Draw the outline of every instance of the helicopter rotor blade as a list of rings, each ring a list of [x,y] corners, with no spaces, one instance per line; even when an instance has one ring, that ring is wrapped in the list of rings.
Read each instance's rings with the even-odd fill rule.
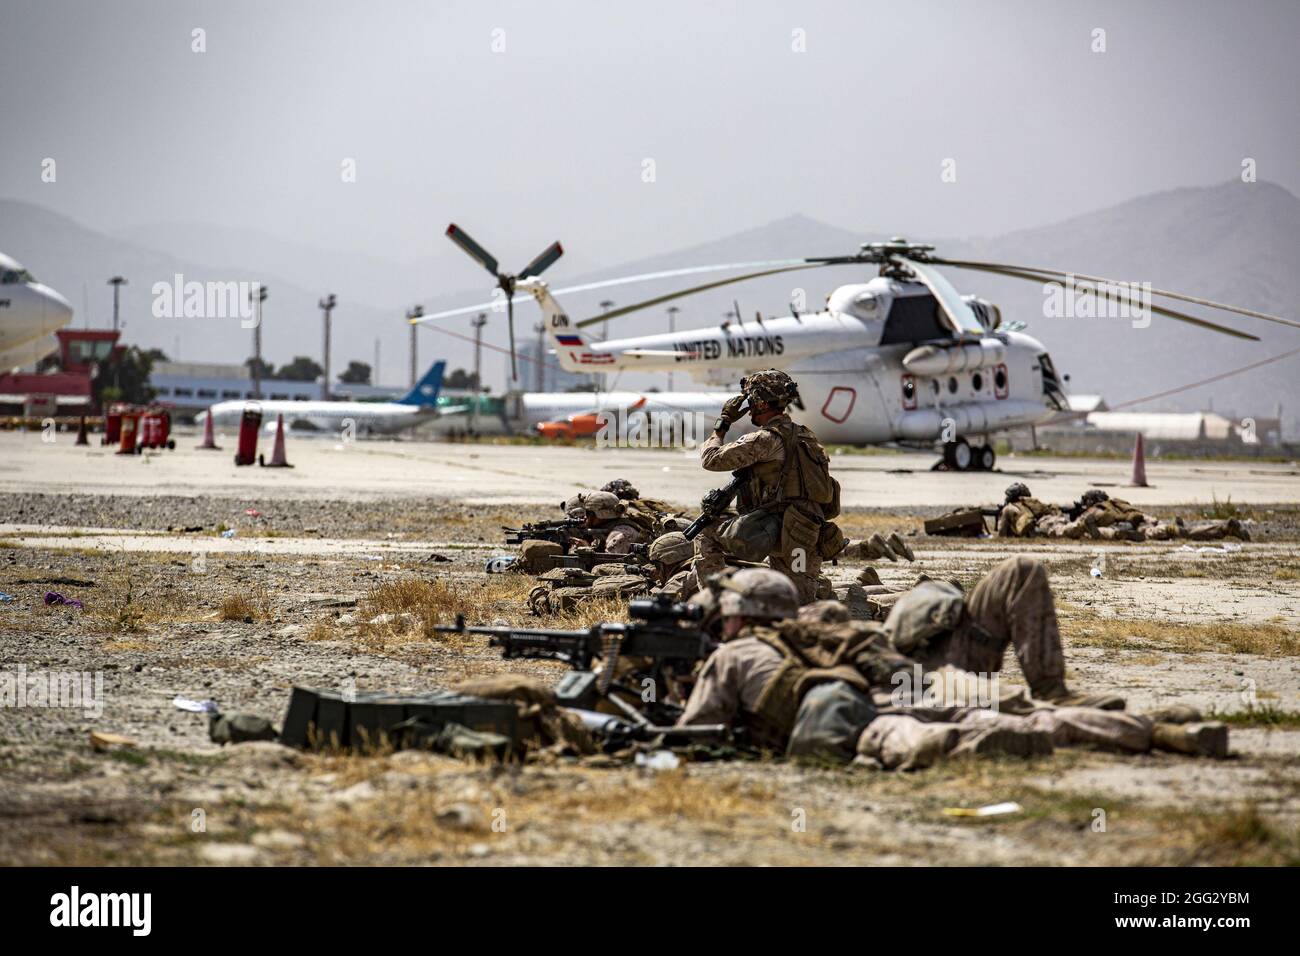
[[[799,265],[789,265],[722,279],[659,296],[606,312],[599,316],[582,320],[576,323],[576,328],[582,328],[643,309],[704,291],[765,276],[822,267],[828,263],[809,263],[801,261]]]
[[[1023,279],[1035,282],[1061,284],[1063,277],[1057,277],[1050,274],[1030,272],[1016,268],[995,267],[991,264],[957,263],[945,260],[937,264]],[[1213,331],[1251,341],[1260,341],[1258,336],[1169,309],[1151,303],[1148,308],[1155,314],[1181,321]],[[1080,290],[1096,296],[1102,296],[1117,301],[1140,305],[1131,298],[1121,298],[1116,289],[1108,289],[1103,286],[1097,288],[1087,285],[1077,285]]]
[[[600,290],[625,285],[698,274],[747,268],[752,269],[802,265],[808,264],[809,260],[791,259],[719,264],[683,268],[639,274],[551,289],[553,296]],[[479,312],[490,309],[500,310],[500,302],[489,302],[426,314],[415,324]],[[814,260],[816,265],[833,265],[860,264],[856,260],[846,259]],[[530,300],[531,295],[521,294],[515,297],[516,303]]]
[[[499,265],[497,260],[466,233],[452,222],[447,228],[446,235],[472,258],[479,262],[494,278],[500,278]]]
[[[535,257],[523,270],[518,273],[518,278],[532,277],[539,276],[557,260],[563,255],[563,249],[559,241],[557,240]]]
[[[893,255],[890,260],[906,267],[923,284],[928,288],[952,323],[955,332],[962,334],[983,336],[985,330],[976,317],[973,311],[947,279],[935,270],[932,266],[918,262],[901,255]]]
[[[1152,288],[1150,294],[1259,319],[1300,329],[1300,322],[1274,315],[1172,291]],[[1072,275],[1076,280],[1121,287],[1130,286],[1134,284],[1080,273],[1068,273],[1052,269],[962,260],[934,259],[935,263],[960,268],[990,267],[1016,269],[1024,272],[1063,277]]]

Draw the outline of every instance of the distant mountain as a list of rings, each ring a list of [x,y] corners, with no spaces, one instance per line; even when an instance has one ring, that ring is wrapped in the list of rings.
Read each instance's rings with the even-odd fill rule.
[[[487,300],[492,282],[453,247],[411,264],[333,253],[247,231],[189,225],[135,227],[115,236],[100,233],[32,204],[0,200],[0,249],[18,258],[82,310],[82,287],[87,287],[94,327],[108,324],[107,277],[118,272],[132,280],[123,293],[128,340],[172,353],[180,336],[180,358],[241,362],[251,350],[251,333],[227,321],[152,318],[150,285],[180,272],[188,279],[261,279],[269,286],[263,353],[278,365],[298,354],[319,355],[321,328],[317,300],[325,290],[338,293],[333,364],[337,373],[351,358],[371,362],[376,336],[381,340],[385,384],[399,384],[407,378],[409,338],[401,313],[414,301],[433,311]],[[704,243],[594,271],[576,272],[585,263],[615,260],[617,249],[569,250],[553,281],[557,286],[694,265],[853,252],[859,244],[899,234],[934,243],[942,254],[1100,274],[1300,318],[1300,199],[1276,185],[1232,183],[1153,194],[1048,226],[982,239],[941,239],[910,234],[897,224],[861,234],[796,215]],[[1300,331],[1188,307],[1184,310],[1260,335],[1263,342],[1243,342],[1157,316],[1147,329],[1134,329],[1126,320],[1045,318],[1042,289],[1034,283],[949,269],[956,288],[997,301],[1007,319],[1024,319],[1071,379],[1071,391],[1102,393],[1112,404],[1173,388],[1300,346]],[[875,270],[839,266],[766,278],[676,301],[679,329],[714,324],[738,302],[744,315],[782,315],[800,290],[809,308],[816,308],[836,286],[869,277]],[[1223,414],[1269,416],[1280,401],[1289,434],[1295,434],[1300,398],[1299,355],[1254,371],[1142,406],[1147,411],[1212,407]],[[467,317],[419,332],[420,365],[442,356],[454,367],[471,362],[471,328]],[[568,310],[578,317],[595,316],[604,297],[623,305],[683,287],[690,279],[659,281],[563,297]],[[499,389],[505,382],[504,327],[504,316],[492,315],[486,337],[485,380]],[[611,336],[667,331],[666,305],[611,321]],[[527,306],[516,317],[519,337],[531,336],[539,314]],[[619,384],[631,387],[662,385],[663,376],[627,374]]]

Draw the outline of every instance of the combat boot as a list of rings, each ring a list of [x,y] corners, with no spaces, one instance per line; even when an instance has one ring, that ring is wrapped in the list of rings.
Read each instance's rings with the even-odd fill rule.
[[[907,543],[895,532],[892,531],[887,541],[889,547],[893,553],[911,562],[915,560],[913,551]]]
[[[868,560],[877,560],[883,557],[893,562],[899,560],[880,533],[874,533],[865,541],[861,543],[860,548],[862,557]]]
[[[1155,723],[1152,733],[1152,748],[1195,756],[1205,756],[1224,760],[1228,755],[1228,728],[1226,724],[1213,722],[1183,724]]]
[[[876,570],[871,567],[866,567],[861,571],[857,577],[857,581],[864,586],[881,586],[882,582]]]
[[[1126,706],[1126,700],[1118,695],[1105,693],[1087,694],[1069,691],[1062,681],[1057,681],[1054,687],[1046,688],[1031,688],[1031,696],[1037,700],[1043,700],[1059,707],[1083,707],[1111,711],[1123,711]]]

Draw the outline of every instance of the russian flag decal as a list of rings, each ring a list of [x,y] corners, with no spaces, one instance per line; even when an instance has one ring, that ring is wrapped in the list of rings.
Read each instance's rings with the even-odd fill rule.
[[[571,346],[580,347],[584,344],[581,338],[577,335],[565,334],[557,334],[556,338],[558,343],[565,346]]]

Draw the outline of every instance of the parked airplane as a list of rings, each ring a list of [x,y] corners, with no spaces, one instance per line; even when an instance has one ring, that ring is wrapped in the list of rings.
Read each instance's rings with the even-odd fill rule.
[[[260,405],[267,428],[274,428],[277,415],[284,414],[286,426],[305,422],[308,428],[336,432],[351,426],[357,434],[391,434],[443,416],[461,414],[466,408],[462,406],[438,408],[437,402],[446,362],[435,362],[411,391],[396,402],[313,401],[274,400],[270,401],[238,400],[217,403],[195,418],[202,425],[207,414],[213,414],[214,425],[238,425],[245,407],[253,404]]]
[[[73,314],[72,306],[58,292],[36,280],[20,263],[0,253],[0,372],[31,365],[57,349],[58,343],[53,333],[69,324]]]

